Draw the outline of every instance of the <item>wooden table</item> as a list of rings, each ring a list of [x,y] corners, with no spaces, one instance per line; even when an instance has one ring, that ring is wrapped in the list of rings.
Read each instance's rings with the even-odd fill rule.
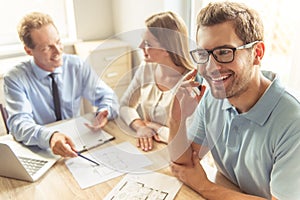
[[[66,200],[73,199],[78,200],[82,199],[86,200],[103,199],[125,175],[121,176],[85,189],[81,189],[64,163],[65,159],[61,158],[41,179],[33,183],[2,177],[0,177],[0,199],[3,200],[9,199],[36,200],[54,200],[61,199]],[[168,156],[165,144],[156,144],[154,149],[154,151],[145,153],[150,155],[151,160],[155,162],[149,169],[169,175],[172,175],[168,166]],[[105,144],[96,148],[103,148],[114,143],[116,144],[124,141],[128,141],[135,145],[135,139],[127,134],[118,124],[112,121],[106,125],[105,130],[115,136],[117,138],[108,144]],[[227,187],[236,189],[236,187],[221,175],[217,173],[213,168],[203,163],[205,169],[210,179],[218,182]],[[185,185],[183,185],[177,195],[175,200],[199,199],[203,199],[201,196]]]

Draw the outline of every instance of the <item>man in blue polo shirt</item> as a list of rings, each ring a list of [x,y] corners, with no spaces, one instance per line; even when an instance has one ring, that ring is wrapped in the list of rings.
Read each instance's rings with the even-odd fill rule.
[[[185,122],[186,118],[191,115],[193,109],[189,108],[193,103],[185,104],[193,99],[184,95],[177,95],[184,98],[174,101],[170,122],[170,153],[172,161],[171,168],[175,176],[207,199],[260,199],[264,198],[271,199],[300,199],[300,141],[300,102],[282,86],[276,74],[259,70],[265,51],[262,22],[256,11],[242,4],[230,2],[222,3],[211,3],[201,10],[197,18],[197,34],[198,48],[190,52],[198,66],[198,70],[210,86],[206,92],[194,113],[192,124],[187,129]],[[199,163],[199,159],[210,149],[219,171],[241,189],[244,193],[231,190],[209,181],[202,167]],[[179,113],[180,105],[184,108]]]

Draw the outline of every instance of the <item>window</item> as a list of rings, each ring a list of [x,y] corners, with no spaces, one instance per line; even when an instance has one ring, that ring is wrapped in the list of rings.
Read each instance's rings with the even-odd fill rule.
[[[15,54],[23,52],[23,48],[18,37],[17,30],[17,26],[21,18],[26,14],[30,12],[35,11],[44,12],[50,15],[53,19],[61,35],[63,41],[66,40],[76,40],[76,34],[74,17],[73,4],[73,0],[14,0],[10,0],[5,3],[6,5],[0,7],[1,28],[0,31],[0,58],[9,56],[9,54]]]

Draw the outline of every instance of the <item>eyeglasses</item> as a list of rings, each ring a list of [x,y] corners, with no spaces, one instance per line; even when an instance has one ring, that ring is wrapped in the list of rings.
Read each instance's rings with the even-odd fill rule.
[[[151,49],[149,48],[158,49],[162,49],[162,48],[159,42],[155,41],[153,41],[149,42],[148,40],[144,40],[142,43],[142,47],[146,49]]]
[[[147,40],[144,40],[144,47],[146,48],[150,48],[151,46]]]
[[[235,48],[227,47],[218,47],[211,50],[199,49],[197,49],[190,51],[190,53],[195,63],[200,64],[204,64],[208,62],[210,54],[212,54],[215,60],[220,63],[229,63],[233,61],[234,59],[235,51],[238,50],[252,48],[253,45],[259,42],[260,41],[256,41],[249,43]]]

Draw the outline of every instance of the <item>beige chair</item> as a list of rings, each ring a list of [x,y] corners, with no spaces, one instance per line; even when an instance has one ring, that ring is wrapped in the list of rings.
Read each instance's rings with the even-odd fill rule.
[[[0,108],[3,121],[4,124],[6,129],[6,133],[9,134],[9,129],[7,124],[8,114],[6,109],[4,105],[2,104],[0,104]]]

